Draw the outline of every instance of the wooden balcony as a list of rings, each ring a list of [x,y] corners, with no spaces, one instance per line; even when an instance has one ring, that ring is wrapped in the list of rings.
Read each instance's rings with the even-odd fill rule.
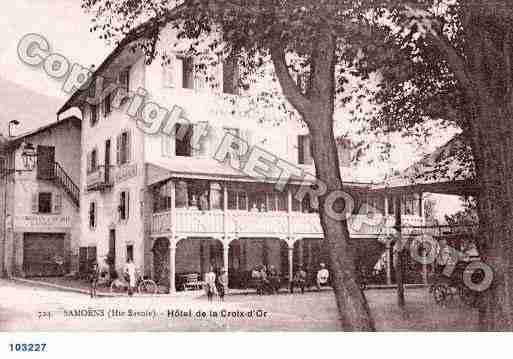
[[[94,171],[87,174],[86,181],[86,187],[87,191],[104,191],[112,187],[113,184],[112,179],[112,166],[106,166],[102,165],[97,167]]]
[[[206,211],[186,209],[176,209],[175,215],[171,212],[154,213],[152,217],[151,226],[152,236],[169,235],[173,233],[178,236],[193,237],[193,236],[214,237],[230,236],[243,238],[248,237],[292,237],[323,238],[323,233],[317,213],[283,212],[256,212],[228,210],[229,211],[213,210]],[[392,216],[371,218],[363,215],[355,215],[349,221],[348,225],[352,237],[377,236],[386,232],[386,228],[392,228],[395,220]],[[423,223],[423,218],[412,216],[403,216],[403,225],[417,225]]]

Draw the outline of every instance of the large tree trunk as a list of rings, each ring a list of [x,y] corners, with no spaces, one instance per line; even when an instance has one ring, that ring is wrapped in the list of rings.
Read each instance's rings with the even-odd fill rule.
[[[479,125],[474,129],[472,148],[476,165],[476,174],[482,191],[478,199],[478,210],[480,225],[479,247],[483,261],[492,267],[494,277],[491,287],[481,293],[482,299],[479,310],[480,329],[494,331],[513,330],[513,197],[513,148],[512,127],[513,119],[507,105],[498,108],[496,103],[482,99],[479,105],[480,109],[477,113]]]
[[[349,244],[349,235],[346,219],[340,221],[329,214],[325,205],[327,197],[333,192],[343,190],[336,144],[333,129],[333,124],[335,88],[336,39],[330,27],[319,26],[319,32],[312,45],[310,60],[310,77],[308,89],[305,93],[299,88],[290,75],[285,58],[285,52],[280,43],[273,45],[271,52],[273,64],[285,96],[301,115],[309,129],[312,141],[313,156],[317,174],[317,179],[326,185],[327,191],[319,197],[319,211],[321,224],[329,249],[334,291],[343,329],[353,331],[369,331],[374,330],[374,326],[366,299],[357,283],[353,251]],[[340,201],[336,201],[335,205],[337,212],[340,212]]]
[[[349,233],[346,220],[341,221],[330,215],[330,209],[326,204],[326,199],[329,194],[343,189],[332,124],[333,114],[327,109],[319,111],[317,121],[321,125],[317,128],[310,128],[313,145],[313,156],[315,163],[317,179],[327,185],[327,191],[325,195],[319,197],[319,213],[324,235],[329,247],[331,269],[333,278],[333,287],[340,314],[343,329],[353,331],[371,331],[375,329],[366,298],[358,285],[353,250],[349,243]],[[342,203],[335,203],[334,209],[338,214],[344,210]]]

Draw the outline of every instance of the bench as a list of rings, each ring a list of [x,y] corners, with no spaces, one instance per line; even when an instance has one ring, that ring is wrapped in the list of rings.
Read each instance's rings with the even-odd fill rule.
[[[182,277],[183,285],[183,290],[186,291],[190,289],[194,289],[199,290],[197,289],[202,289],[205,284],[205,282],[200,280],[200,275],[197,273],[190,273],[192,274],[187,274],[180,276]]]

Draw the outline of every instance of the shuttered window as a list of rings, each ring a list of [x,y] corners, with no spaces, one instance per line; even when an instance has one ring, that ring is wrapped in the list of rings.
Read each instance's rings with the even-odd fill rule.
[[[90,123],[91,127],[95,126],[97,124],[98,120],[98,106],[94,105],[91,105],[90,108],[91,112]]]
[[[163,67],[163,74],[162,78],[163,82],[163,87],[168,88],[172,88],[176,86],[176,69],[175,64],[174,57],[171,57],[169,63],[164,66]]]
[[[117,164],[122,165],[130,162],[131,158],[131,135],[130,131],[125,131],[117,137],[116,145],[117,153]]]
[[[192,149],[191,142],[193,134],[193,126],[186,124],[175,124],[175,156],[185,156],[189,157],[192,156]],[[186,131],[185,133],[182,131]]]
[[[128,95],[130,83],[130,69],[129,67],[120,72],[119,78],[118,80],[120,88],[124,89]]]
[[[298,164],[310,165],[313,164],[311,145],[311,140],[309,135],[299,135],[298,138]]]
[[[119,217],[120,221],[124,221],[128,220],[129,216],[129,206],[130,200],[129,191],[121,191],[120,193],[119,206]]]
[[[62,211],[62,195],[59,193],[54,193],[52,197],[52,205],[53,203],[52,213],[56,214],[60,214]]]
[[[182,61],[182,86],[183,88],[192,89],[194,88],[194,63],[192,58],[188,57],[189,58],[183,58]]]
[[[103,116],[106,117],[110,115],[111,111],[111,106],[112,100],[110,92],[105,98],[102,104],[103,104]]]
[[[97,212],[97,207],[95,202],[91,202],[89,206],[89,225],[91,229],[92,229],[96,228],[97,220],[96,222]]]
[[[50,192],[40,192],[38,195],[38,213],[52,213],[52,193]]]
[[[98,168],[98,157],[97,150],[96,148],[87,154],[87,160],[86,158],[87,164],[87,173],[91,173],[96,171]]]

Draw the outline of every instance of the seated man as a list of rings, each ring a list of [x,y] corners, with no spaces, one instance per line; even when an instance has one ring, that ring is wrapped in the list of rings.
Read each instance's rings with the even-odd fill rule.
[[[318,290],[320,291],[321,284],[322,285],[327,285],[328,283],[329,275],[329,271],[325,268],[325,264],[324,263],[320,263],[320,269],[317,273],[316,284]]]
[[[290,289],[291,293],[294,293],[294,287],[296,286],[300,288],[301,289],[301,293],[304,294],[304,293],[306,282],[307,275],[302,266],[300,266],[296,272],[290,284]]]

